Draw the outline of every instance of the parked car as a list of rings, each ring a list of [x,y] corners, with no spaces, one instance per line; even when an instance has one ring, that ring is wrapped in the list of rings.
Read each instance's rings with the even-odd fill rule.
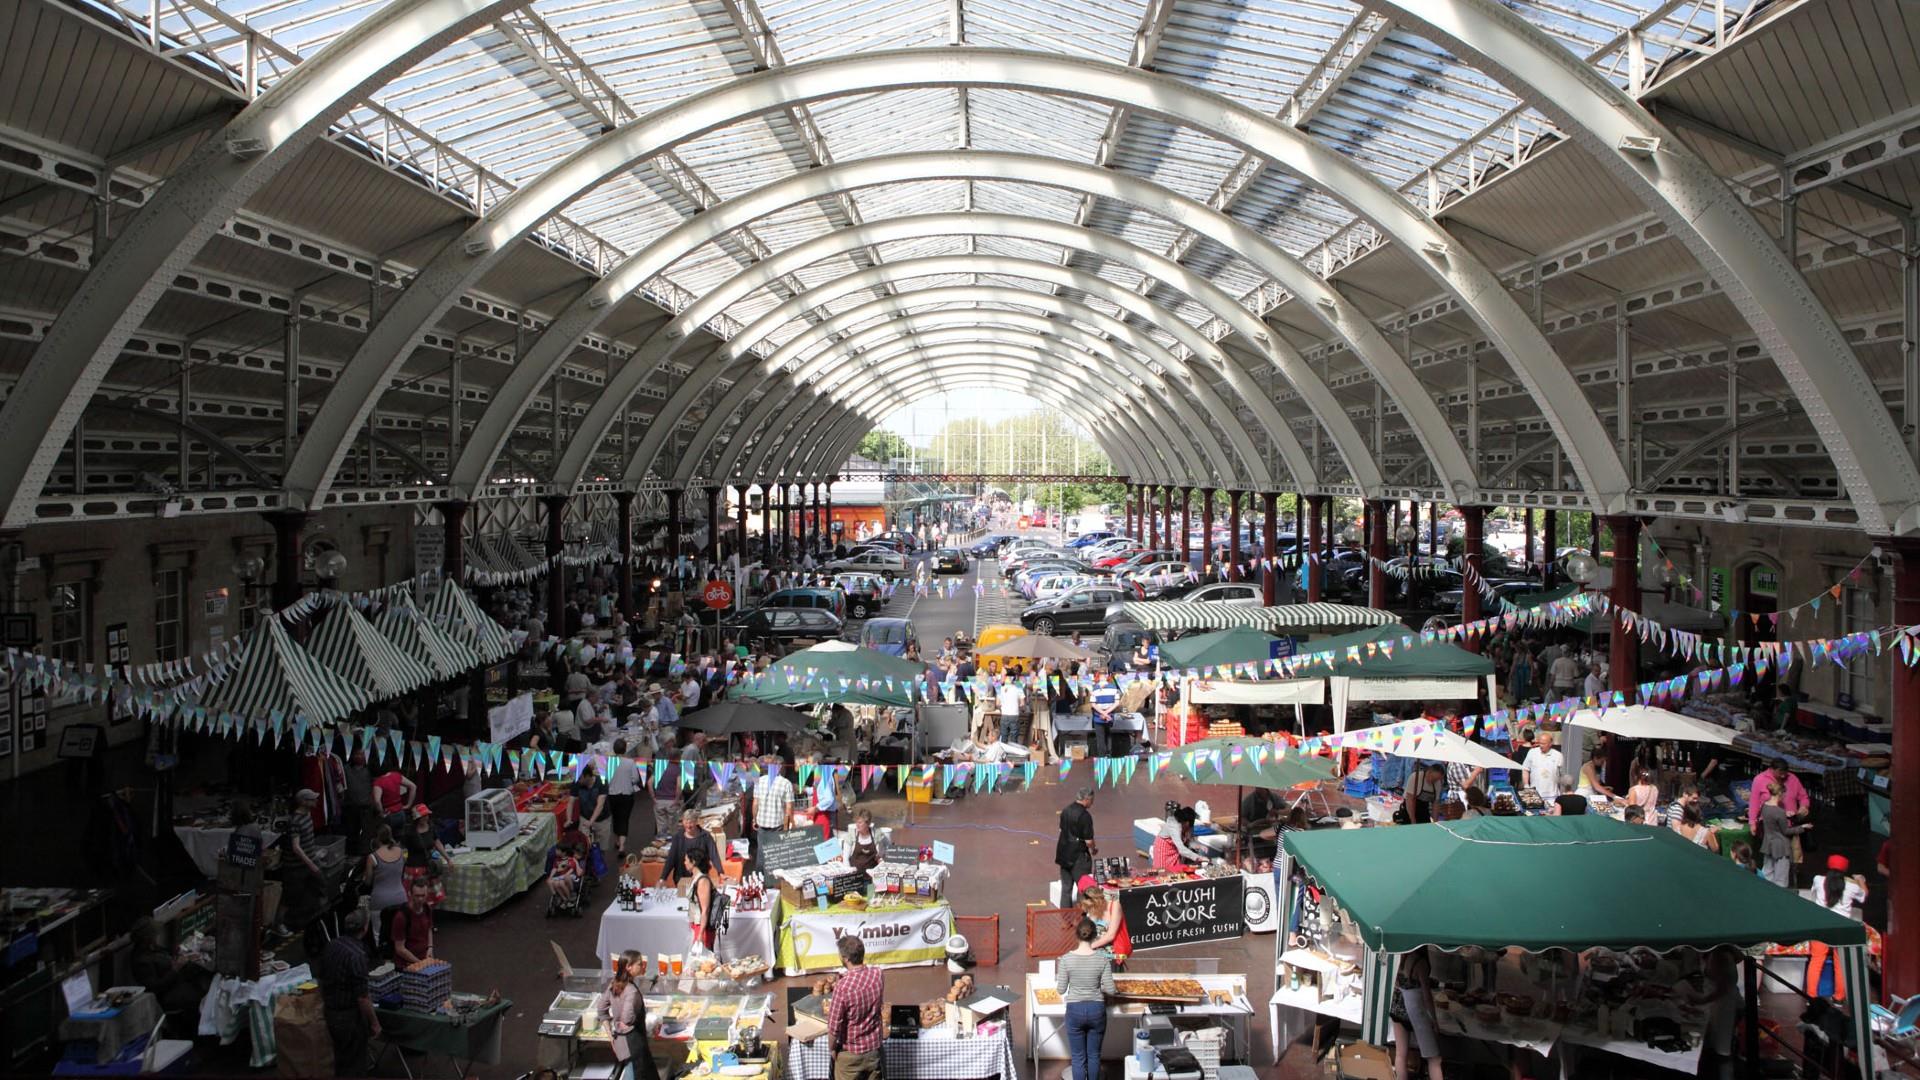
[[[1096,580],[1089,575],[1078,573],[1064,573],[1040,578],[1031,583],[1029,596],[1035,600],[1043,600],[1069,593],[1094,585]]]
[[[1109,605],[1121,602],[1126,598],[1118,584],[1097,584],[1029,605],[1020,615],[1021,624],[1037,633],[1053,634],[1063,630],[1087,630],[1104,629],[1104,616]]]
[[[1522,579],[1489,583],[1494,597],[1483,597],[1482,610],[1484,614],[1494,614],[1503,610],[1500,601],[1516,602],[1521,598],[1534,593],[1545,591],[1540,581]],[[1433,607],[1440,611],[1457,613],[1463,610],[1464,586],[1436,593],[1433,598]]]
[[[722,626],[738,640],[752,648],[784,648],[803,641],[817,642],[838,639],[844,630],[843,621],[830,611],[816,608],[757,608]]]
[[[1142,565],[1150,563],[1173,562],[1186,566],[1177,550],[1164,549],[1138,551],[1124,557],[1109,567],[1100,563],[1096,563],[1103,568],[1111,568],[1116,574],[1125,574]]]
[[[1262,596],[1260,584],[1256,581],[1199,583],[1190,581],[1164,588],[1155,599],[1189,602],[1202,602],[1223,603],[1233,606],[1256,607],[1261,606]]]
[[[810,608],[830,611],[838,617],[846,617],[848,604],[846,595],[837,589],[829,588],[795,587],[774,591],[761,600],[757,608]]]
[[[932,572],[938,574],[965,574],[969,567],[968,557],[966,553],[956,548],[940,548],[931,556],[930,563]]]
[[[1014,534],[996,533],[987,535],[974,543],[967,550],[967,554],[977,558],[989,558],[998,557],[1004,545],[1009,541],[1015,539]]]
[[[907,571],[907,559],[901,554],[879,550],[869,550],[828,562],[823,569],[830,573],[863,572],[896,577],[905,575]]]
[[[1189,582],[1189,566],[1176,560],[1168,561],[1164,560],[1145,564],[1125,574],[1122,580],[1133,587],[1137,597],[1143,599],[1159,599],[1168,589],[1186,586]]]
[[[1012,657],[1004,658],[979,655],[983,650],[1029,633],[1025,626],[1003,623],[995,623],[982,628],[974,640],[974,655],[982,671],[990,664],[996,664],[1000,670],[1013,673],[1023,673],[1034,663],[1031,659]]]
[[[909,646],[917,643],[917,638],[912,621],[904,618],[877,618],[869,620],[861,629],[858,644],[895,657],[903,657]]]
[[[1111,531],[1105,530],[1099,530],[1083,533],[1068,542],[1068,546],[1075,548],[1084,548],[1119,535]]]
[[[833,577],[833,584],[845,595],[847,607],[846,616],[856,619],[864,619],[881,610],[885,602],[885,583],[879,576],[869,573],[844,573]]]
[[[1143,640],[1151,646],[1159,643],[1159,635],[1154,631],[1146,629],[1129,620],[1107,622],[1098,650],[1105,658],[1105,666],[1110,673],[1116,674],[1130,670],[1131,657],[1137,643]]]

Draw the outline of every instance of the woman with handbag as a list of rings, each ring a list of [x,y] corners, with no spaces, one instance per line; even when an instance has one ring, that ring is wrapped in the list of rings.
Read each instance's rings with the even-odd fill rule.
[[[657,1080],[657,1071],[648,1046],[644,1003],[641,993],[634,980],[641,958],[637,951],[629,951],[613,959],[614,971],[611,983],[601,998],[599,1012],[602,1024],[609,1032],[612,1049],[618,1062],[632,1062],[635,1080]]]
[[[688,898],[691,947],[712,952],[716,938],[711,917],[716,891],[716,886],[710,874],[712,862],[704,849],[696,847],[687,850],[683,857],[683,872],[692,882]]]

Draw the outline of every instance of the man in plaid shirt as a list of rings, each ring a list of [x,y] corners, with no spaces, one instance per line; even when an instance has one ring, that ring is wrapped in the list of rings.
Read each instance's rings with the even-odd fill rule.
[[[765,843],[789,826],[795,794],[794,784],[784,776],[781,770],[781,759],[775,755],[769,755],[764,759],[765,771],[756,781],[752,790],[752,811],[755,830],[754,843],[754,856],[758,860]]]
[[[829,1015],[829,1048],[833,1055],[833,1080],[882,1080],[880,1053],[885,1033],[883,1012],[884,978],[879,970],[865,965],[865,947],[858,937],[848,936],[840,939],[838,946],[846,971],[835,984]]]

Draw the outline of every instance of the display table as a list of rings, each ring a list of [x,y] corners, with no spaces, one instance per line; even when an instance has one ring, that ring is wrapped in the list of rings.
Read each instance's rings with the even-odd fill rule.
[[[1361,1021],[1362,1006],[1360,995],[1351,993],[1323,1001],[1318,990],[1311,987],[1292,989],[1282,985],[1271,997],[1269,1003],[1271,1047],[1274,1060],[1280,1060],[1285,1049],[1313,1030],[1318,1016],[1330,1017],[1357,1026]]]
[[[1121,980],[1132,978],[1176,978],[1196,980],[1210,997],[1206,1002],[1174,1005],[1176,1015],[1191,1017],[1218,1017],[1230,1028],[1233,1039],[1222,1058],[1245,1059],[1250,1042],[1250,1025],[1254,1009],[1246,996],[1244,975],[1131,974],[1119,976]],[[1065,1032],[1066,1005],[1058,999],[1053,975],[1028,974],[1026,992],[1029,1055],[1037,1075],[1040,1061],[1070,1059]],[[1132,1054],[1132,1033],[1137,1017],[1150,1011],[1145,1003],[1116,1000],[1108,1002],[1108,1025],[1101,1049],[1102,1060],[1118,1059]],[[1043,1002],[1037,992],[1045,990],[1054,1000]],[[1213,1000],[1217,995],[1226,997],[1224,1002]]]
[[[683,954],[689,950],[690,936],[686,899],[680,898],[671,904],[653,903],[644,911],[621,910],[611,902],[601,917],[596,953],[604,967],[609,956],[631,949],[650,959],[661,954]],[[723,962],[757,956],[771,964],[774,958],[776,914],[780,902],[776,896],[771,909],[754,912],[730,911],[728,928],[717,939],[715,953]]]
[[[218,827],[200,827],[175,825],[173,831],[199,872],[208,879],[216,879],[234,829],[230,826]],[[262,827],[262,852],[271,850],[279,838],[279,833]]]
[[[447,1058],[453,1067],[452,1076],[461,1077],[471,1075],[472,1064],[497,1064],[501,1056],[501,1025],[513,1003],[510,998],[459,1015],[438,1012],[377,1008],[376,1013],[382,1033],[373,1041],[379,1046],[375,1061],[376,1071],[390,1051],[398,1055],[407,1074],[414,1077],[421,1061],[408,1061],[409,1052],[423,1060],[436,1056]]]
[[[941,1029],[922,1031],[917,1039],[887,1039],[882,1048],[882,1074],[886,1080],[987,1080],[996,1076],[1004,1080],[1017,1080],[1017,1067],[1008,1028],[1003,1022],[996,1033],[961,1037]],[[828,1080],[832,1076],[831,1055],[826,1036],[807,1042],[789,1040],[785,1080]]]
[[[268,975],[256,981],[247,981],[216,975],[201,1005],[198,1035],[219,1037],[222,1046],[233,1044],[243,1028],[249,1033],[251,1049],[249,1064],[256,1068],[272,1064],[277,1052],[273,1015],[275,1000],[312,979],[309,967],[303,964],[285,971]]]
[[[556,839],[556,823],[553,814],[540,813],[529,816],[531,827],[500,849],[459,851],[443,872],[445,899],[438,910],[465,915],[478,915],[489,911],[529,888],[545,875],[546,858]]]
[[[109,1014],[76,1018],[71,1016],[61,1021],[58,1030],[59,1039],[64,1043],[87,1042],[95,1043],[95,1060],[97,1064],[106,1064],[114,1061],[129,1042],[151,1034],[161,1019],[162,1011],[156,995],[143,991]]]
[[[778,934],[778,962],[789,976],[839,969],[842,965],[836,944],[841,936],[862,936],[867,944],[866,964],[881,968],[915,966],[945,962],[945,942],[953,932],[952,911],[943,900],[879,911],[854,910],[843,905],[802,909],[783,907],[783,917]],[[885,931],[881,936],[863,931]]]

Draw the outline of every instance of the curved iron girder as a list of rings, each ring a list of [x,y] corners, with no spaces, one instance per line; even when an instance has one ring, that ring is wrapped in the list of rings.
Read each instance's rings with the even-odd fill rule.
[[[1147,475],[1189,473],[1201,456],[1187,432],[1145,427],[1132,410],[1138,398],[1130,384],[1119,386],[1094,381],[1077,367],[1079,361],[1062,346],[1040,341],[1019,347],[993,343],[964,346],[923,346],[920,358],[930,363],[993,359],[1012,373],[1043,377],[1039,385],[1057,388],[1061,380],[1071,380],[1079,396],[1068,394],[1066,398],[1084,406],[1090,399],[1108,403],[1101,423],[1089,427],[1093,432],[1116,426],[1125,437],[1117,445],[1148,450],[1161,462],[1156,469],[1145,457],[1131,451],[1118,455]],[[744,422],[736,431],[772,430],[784,441],[804,436],[825,415],[848,407],[837,398],[802,382],[771,391],[756,408],[755,414],[767,418],[778,407],[798,418],[778,424]],[[731,476],[744,444],[730,439],[711,475]],[[756,447],[756,456],[748,461],[745,475],[757,475],[764,471],[766,456],[778,442]]]
[[[698,448],[709,448],[720,441],[720,425],[739,411],[739,404],[755,384],[742,378],[735,386],[740,394],[729,394],[727,398],[713,407],[689,444]],[[970,317],[975,325],[974,331],[969,331],[973,340],[1002,340],[1011,334],[1001,333],[995,336],[996,332],[976,326],[982,318],[974,311],[939,311],[939,313],[927,313],[927,321],[916,323],[916,327],[938,327],[952,322],[952,315],[960,315],[960,317]],[[1085,342],[1098,339],[1074,327],[1064,327],[1035,315],[1021,315],[1020,319],[1013,320],[1030,329],[1040,329],[1045,332],[1061,329],[1076,335],[1073,339]],[[640,444],[639,453],[628,465],[628,482],[637,482],[636,477],[643,480],[658,454],[651,454],[647,448],[648,444]],[[674,479],[681,483],[691,475],[690,471],[704,459],[708,450],[702,450],[696,454],[683,457],[674,474]],[[1122,389],[1121,398],[1130,398],[1136,394],[1132,383],[1128,381]],[[668,417],[668,409],[673,406],[671,401],[660,410],[661,417]],[[1154,344],[1151,338],[1144,338],[1144,334],[1140,334],[1146,343],[1158,350],[1158,344]],[[741,425],[738,430],[759,430],[755,425]],[[666,418],[666,425],[672,425],[679,417]],[[1115,347],[1109,342],[1102,342],[1102,346],[1111,350]],[[822,394],[825,389],[814,385],[815,394]],[[1021,342],[1031,342],[1031,336],[1021,336]],[[1120,407],[1131,407],[1131,400],[1125,400]],[[933,319],[933,315],[945,315],[946,319]],[[996,313],[996,315],[1017,315],[1011,311],[1007,313]],[[916,340],[928,340],[923,336],[916,334]],[[797,386],[804,386],[804,380],[797,380]],[[656,421],[654,430],[659,430],[660,421]],[[699,379],[699,373],[695,373],[695,379]],[[660,445],[655,443],[655,451]],[[1101,390],[1106,390],[1103,385]],[[1106,396],[1103,391],[1101,396]]]
[[[0,453],[0,505],[5,526],[24,525],[34,517],[33,507],[60,452],[104,377],[174,280],[224,224],[306,146],[323,135],[329,122],[397,75],[524,0],[417,0],[383,6],[349,29],[318,54],[296,66],[193,151],[96,256],[78,290],[51,325],[0,410],[0,429],[13,434]]]
[[[175,412],[159,410],[121,400],[106,399],[94,403],[92,407],[99,411],[114,412],[171,425],[179,429],[181,438],[192,435],[229,462],[235,465],[263,489],[274,488],[276,481],[255,462],[252,457],[209,428],[205,423],[191,416],[184,417]]]
[[[1052,369],[1037,370],[1031,349],[1016,353],[1004,346],[990,346],[983,353],[923,357],[928,369],[911,378],[920,380],[934,374],[933,370],[974,365],[975,370],[1023,380],[1031,396],[1050,403],[1091,424],[1089,431],[1105,433],[1110,427],[1119,433],[1110,441],[1101,437],[1101,444],[1118,463],[1149,475],[1176,473],[1185,467],[1178,462],[1178,444],[1165,432],[1148,433],[1132,413],[1122,408],[1095,415],[1087,397],[1078,397],[1043,377]],[[745,470],[747,475],[763,473],[769,460],[784,460],[817,441],[824,422],[859,411],[828,395],[817,395],[800,410],[800,418],[788,426],[777,428],[775,438],[757,447]],[[731,446],[720,465],[729,472],[740,448]],[[801,389],[795,387],[792,393],[780,395],[788,400]],[[870,425],[877,419],[869,415],[862,421]]]
[[[1552,117],[1592,155],[1647,202],[1715,279],[1769,352],[1824,443],[1869,534],[1905,534],[1920,529],[1920,473],[1874,383],[1833,318],[1793,262],[1706,162],[1672,134],[1633,98],[1531,24],[1493,0],[1392,0],[1379,6],[1452,50],[1479,59],[1477,65]]]
[[[1079,321],[1153,358],[1167,370],[1182,374],[1188,367],[1138,329],[1086,306],[1043,293],[994,286],[965,286],[907,292],[858,306],[796,337],[762,364],[760,380],[743,371],[714,416],[739,408],[750,390],[779,375],[778,369],[824,338],[821,328],[830,333],[848,329],[877,314],[893,314],[905,310],[902,305],[952,302],[1017,304]],[[1091,294],[1123,304],[1140,303],[1137,295],[1085,272],[1068,270],[1052,264],[994,256],[941,256],[886,264],[826,283],[797,297],[813,306],[872,287],[909,278],[946,273],[990,273],[1043,280],[1078,288],[1084,285]],[[793,377],[802,381],[834,364],[846,351],[887,337],[883,325],[859,333],[803,365]],[[1238,424],[1226,429],[1261,484],[1269,481],[1264,464]],[[1220,417],[1233,415],[1204,378],[1189,381],[1184,386]],[[629,483],[643,475],[651,463],[648,445],[644,440],[627,472]],[[1114,359],[1138,378],[1157,383],[1159,377],[1122,353]],[[710,422],[696,438],[712,438],[719,432]],[[1178,395],[1168,395],[1176,413],[1185,408]],[[1198,430],[1205,430],[1196,417],[1181,417]]]
[[[964,370],[1035,397],[1075,417],[1093,433],[1095,440],[1115,463],[1139,464],[1138,448],[1154,446],[1154,442],[1128,442],[1128,438],[1139,438],[1137,420],[1129,415],[1106,413],[1086,397],[1078,396],[1049,378],[1049,370],[1012,363],[1026,358],[990,353],[1001,364],[983,364],[979,354],[925,359],[926,366],[915,378],[921,381]],[[831,472],[844,458],[824,460],[819,453],[829,445],[822,433],[853,421],[870,429],[875,420],[823,394],[808,407],[806,421],[778,430],[776,437],[757,447],[742,476],[758,476]],[[790,471],[786,466],[791,460],[799,463]]]
[[[1186,295],[1227,320],[1243,319],[1245,326],[1265,330],[1255,317],[1224,291],[1175,261],[1144,250],[1109,234],[1045,219],[1006,214],[975,212],[935,214],[884,219],[832,232],[787,249],[752,266],[702,296],[675,320],[683,325],[697,325],[738,300],[790,273],[841,253],[909,237],[958,234],[1004,236],[1053,243],[1136,268]],[[1319,485],[1310,458],[1276,407],[1236,359],[1199,332],[1190,332],[1179,339],[1218,370],[1269,433],[1298,490],[1313,490]],[[705,386],[725,375],[732,358],[728,349],[709,366],[697,370],[657,415],[676,425],[686,406]],[[1133,290],[1118,290],[1122,309],[1160,325],[1185,321],[1146,300]],[[644,440],[637,451],[641,460],[650,462],[651,448]],[[591,432],[591,424],[582,422],[581,432]],[[608,386],[607,395],[620,392]]]
[[[1014,50],[960,48],[875,52],[783,67],[742,78],[671,105],[595,139],[505,199],[455,243],[439,252],[405,289],[342,370],[296,455],[287,485],[291,501],[313,503],[323,494],[349,441],[407,356],[462,291],[496,265],[510,246],[582,194],[634,164],[743,118],[822,99],[927,87],[992,87],[1062,95],[1125,107],[1199,129],[1258,155],[1340,200],[1410,252],[1439,251],[1447,254],[1417,258],[1462,304],[1514,369],[1568,449],[1571,464],[1596,509],[1606,514],[1625,506],[1630,481],[1608,434],[1570,371],[1488,268],[1433,222],[1356,162],[1249,107],[1170,78],[1115,64]]]

